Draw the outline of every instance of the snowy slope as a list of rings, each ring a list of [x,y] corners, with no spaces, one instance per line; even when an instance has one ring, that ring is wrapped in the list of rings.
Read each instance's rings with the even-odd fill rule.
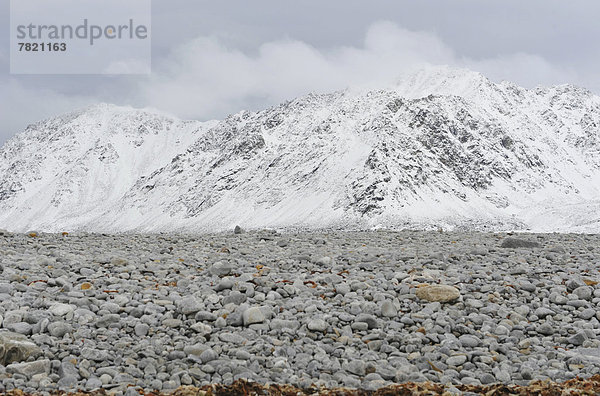
[[[151,112],[103,104],[31,125],[25,131],[6,143],[0,152],[0,222],[5,228],[21,230],[32,227],[47,230],[76,228],[81,224],[100,218],[116,204],[135,182],[146,177],[157,168],[162,166],[178,153],[187,149],[211,124],[196,122],[186,122]]]
[[[248,228],[269,227],[315,228],[426,227],[600,232],[600,98],[583,89],[567,85],[527,90],[510,83],[495,84],[476,72],[436,66],[405,77],[388,90],[365,92],[348,91],[302,97],[260,112],[242,112],[215,123],[186,122],[145,111],[103,105],[36,124],[7,143],[0,152],[0,227],[17,230],[32,228],[54,231],[80,229],[101,231],[224,230],[239,224]]]

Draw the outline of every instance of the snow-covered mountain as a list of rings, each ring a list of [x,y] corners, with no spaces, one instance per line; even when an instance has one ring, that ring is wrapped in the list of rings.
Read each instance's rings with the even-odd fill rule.
[[[0,148],[0,227],[11,230],[172,231],[220,231],[239,225],[249,228],[269,227],[312,228],[426,227],[600,232],[600,98],[586,90],[568,85],[528,90],[509,83],[495,84],[476,72],[437,66],[406,76],[387,90],[360,92],[350,90],[328,94],[312,94],[260,112],[241,112],[219,122],[182,121],[150,111],[101,105],[34,124]]]

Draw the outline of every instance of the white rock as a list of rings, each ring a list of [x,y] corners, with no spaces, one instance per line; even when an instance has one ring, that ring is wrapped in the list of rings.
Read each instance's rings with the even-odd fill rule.
[[[56,303],[49,307],[49,312],[56,316],[65,316],[73,311],[77,308],[73,305],[61,303]]]
[[[329,266],[333,263],[333,259],[332,258],[328,256],[325,256],[320,258],[315,261],[315,264],[323,266]]]
[[[260,308],[261,307],[251,307],[243,312],[243,322],[245,326],[258,323],[263,323],[266,319],[264,314]]]
[[[213,331],[212,330],[211,326],[199,322],[189,327],[193,330],[198,333],[202,335],[209,334]]]

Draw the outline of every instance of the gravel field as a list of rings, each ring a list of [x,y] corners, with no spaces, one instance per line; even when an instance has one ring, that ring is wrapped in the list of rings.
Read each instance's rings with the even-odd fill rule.
[[[203,235],[139,235],[0,233],[0,391],[104,390],[132,396],[142,389],[167,392],[183,385],[231,384],[239,379],[309,388],[313,386],[357,388],[370,391],[396,383],[429,381],[445,384],[446,391],[459,393],[460,385],[527,384],[536,380],[564,381],[578,377],[587,378],[600,373],[600,287],[600,235],[557,234],[501,234],[466,232],[379,231],[283,234],[268,230],[236,233]]]

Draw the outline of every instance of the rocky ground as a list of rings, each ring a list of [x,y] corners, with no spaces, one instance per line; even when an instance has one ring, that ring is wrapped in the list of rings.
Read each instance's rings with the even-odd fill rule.
[[[207,235],[14,234],[0,231],[0,391],[104,390],[131,395],[141,389],[167,392],[183,385],[231,384],[237,379],[293,385],[303,389],[316,386],[376,389],[396,383],[432,381],[446,385],[446,391],[460,393],[459,387],[499,383],[525,385],[535,380],[561,381],[600,374],[600,287],[600,236],[567,234],[502,234],[400,231],[280,234],[268,231]]]

